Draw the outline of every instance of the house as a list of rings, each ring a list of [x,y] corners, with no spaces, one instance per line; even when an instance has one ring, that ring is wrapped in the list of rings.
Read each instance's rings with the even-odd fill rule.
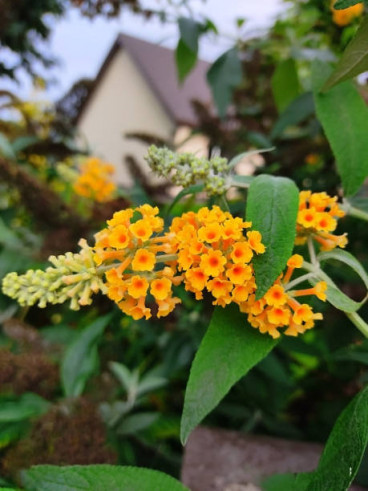
[[[205,104],[211,104],[211,93],[206,81],[206,73],[210,64],[200,60],[182,85],[178,82],[174,55],[174,51],[121,33],[116,40],[100,69],[88,97],[82,106],[77,119],[77,129],[82,138],[88,145],[92,153],[116,165],[117,171],[117,182],[126,187],[132,186],[133,179],[127,169],[125,159],[130,154],[139,162],[144,172],[150,172],[143,158],[147,148],[147,143],[125,136],[130,133],[148,134],[169,142],[179,144],[181,151],[191,151],[199,155],[205,155],[209,152],[206,138],[200,135],[189,137],[191,128],[196,124],[196,117],[191,104],[191,100],[198,100]]]

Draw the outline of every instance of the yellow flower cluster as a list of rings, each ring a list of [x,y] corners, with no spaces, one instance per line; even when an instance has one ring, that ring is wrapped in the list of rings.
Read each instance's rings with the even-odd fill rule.
[[[338,0],[333,0],[331,5],[332,17],[334,23],[340,27],[344,27],[350,24],[354,18],[361,16],[364,10],[364,5],[362,2],[354,5],[345,9],[340,9],[338,10],[333,7]]]
[[[248,314],[248,320],[253,327],[276,338],[280,336],[280,329],[285,327],[284,334],[295,336],[314,326],[314,321],[322,318],[322,314],[316,314],[309,305],[299,303],[295,298],[306,295],[315,295],[322,300],[326,299],[326,283],[320,282],[312,288],[294,291],[292,287],[301,282],[303,278],[289,282],[294,270],[302,266],[303,258],[296,254],[289,259],[286,274],[280,276],[263,298],[256,300],[256,285],[252,261],[255,255],[263,254],[265,250],[260,232],[249,230],[251,223],[237,218],[215,206],[211,209],[204,207],[197,212],[188,212],[174,219],[168,232],[164,233],[164,222],[158,215],[158,208],[146,204],[134,209],[127,209],[116,212],[107,222],[107,226],[95,235],[95,246],[90,248],[84,239],[80,243],[82,250],[77,254],[68,253],[62,256],[49,258],[54,266],[43,271],[28,271],[25,275],[9,274],[3,281],[3,291],[23,305],[38,305],[43,308],[47,303],[61,303],[70,298],[73,310],[91,303],[91,295],[100,290],[116,303],[123,312],[137,320],[143,318],[148,319],[155,313],[159,318],[169,315],[180,301],[173,293],[173,287],[184,283],[186,290],[194,293],[197,300],[202,300],[205,289],[213,296],[213,304],[223,307],[231,303],[236,303],[242,312]],[[334,214],[335,199],[320,195],[317,200],[310,194],[303,195],[309,204],[307,209],[315,208],[322,216],[329,213],[321,210],[322,203]],[[320,225],[313,227],[314,234]]]
[[[152,313],[150,308],[146,306],[146,298],[149,292],[158,306],[157,317],[167,316],[181,300],[173,296],[172,286],[180,282],[182,277],[176,277],[175,255],[171,256],[173,252],[173,238],[172,234],[157,235],[163,231],[163,220],[157,216],[159,208],[148,205],[143,205],[135,210],[129,209],[116,212],[111,220],[107,221],[108,227],[96,234],[96,239],[94,259],[97,265],[106,268],[107,295],[115,302],[123,312],[137,320],[143,317],[147,319],[151,317]]]
[[[325,251],[331,250],[337,247],[345,248],[347,241],[346,234],[338,236],[331,233],[337,228],[337,219],[345,215],[344,211],[340,208],[337,202],[337,197],[331,197],[324,192],[318,193],[313,193],[310,191],[301,191],[299,199],[299,209],[297,217],[297,233],[296,244],[304,244],[310,236],[321,245],[321,249]]]
[[[296,336],[315,326],[313,321],[322,319],[322,313],[314,313],[311,307],[307,304],[301,304],[294,298],[302,296],[314,295],[322,301],[326,301],[326,295],[327,285],[324,281],[319,282],[312,288],[300,290],[291,290],[289,286],[290,279],[295,269],[301,267],[303,263],[303,257],[295,253],[287,262],[288,267],[284,276],[282,273],[274,284],[260,300],[255,300],[255,295],[252,295],[248,300],[240,306],[241,311],[247,313],[249,323],[255,328],[259,329],[261,333],[267,333],[274,338],[280,337],[279,329],[287,327],[283,334],[291,336]]]
[[[116,186],[112,181],[112,176],[115,171],[114,166],[104,162],[97,158],[92,157],[85,160],[81,166],[81,172],[80,174],[73,184],[74,191],[79,195],[98,202],[106,202],[112,198],[116,190]]]
[[[198,213],[190,212],[174,219],[170,228],[170,232],[175,235],[175,239],[178,257],[178,268],[184,273],[183,280],[187,290],[193,292],[198,300],[202,299],[204,289],[208,290],[215,299],[213,304],[224,306],[232,302],[239,304],[247,300],[248,296],[255,291],[256,286],[254,276],[254,271],[251,263],[254,253],[261,254],[266,250],[261,241],[261,233],[249,230],[245,237],[242,230],[251,227],[251,222],[245,222],[240,218],[233,218],[229,212],[223,212],[219,207],[215,206],[210,210],[206,207],[201,208]]]

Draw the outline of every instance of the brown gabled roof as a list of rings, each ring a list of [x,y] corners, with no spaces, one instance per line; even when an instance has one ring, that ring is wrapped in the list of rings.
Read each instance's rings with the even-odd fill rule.
[[[179,84],[177,74],[175,55],[173,50],[126,35],[120,34],[109,52],[98,73],[92,88],[79,113],[77,123],[90,101],[97,86],[104,76],[112,60],[120,49],[126,49],[150,86],[172,119],[178,124],[187,124],[193,127],[197,120],[191,104],[191,100],[198,100],[205,104],[211,104],[212,99],[210,90],[206,80],[206,72],[211,64],[199,59],[196,66],[186,79],[183,84]]]

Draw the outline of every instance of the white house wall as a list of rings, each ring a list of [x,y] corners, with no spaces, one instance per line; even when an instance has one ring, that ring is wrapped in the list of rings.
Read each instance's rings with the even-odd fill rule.
[[[82,137],[86,139],[93,154],[110,162],[115,165],[117,170],[116,179],[119,184],[129,187],[132,183],[132,179],[126,169],[124,156],[130,154],[137,158],[146,174],[149,170],[143,159],[148,145],[124,137],[124,133],[137,132],[151,134],[168,140],[172,140],[175,130],[175,125],[168,115],[126,50],[121,49],[114,57],[96,88],[83,113],[78,124],[78,129]]]

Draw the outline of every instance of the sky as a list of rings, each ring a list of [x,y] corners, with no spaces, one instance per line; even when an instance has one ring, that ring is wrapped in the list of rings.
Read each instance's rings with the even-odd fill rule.
[[[51,74],[55,82],[48,87],[47,97],[52,100],[56,100],[68,90],[74,82],[83,77],[94,77],[117,36],[121,32],[172,48],[176,45],[178,34],[177,25],[173,24],[166,25],[152,19],[148,21],[139,16],[124,10],[119,18],[111,20],[99,18],[92,20],[81,17],[76,10],[71,9],[63,19],[52,22],[52,34],[46,46],[49,52],[59,60],[59,64],[51,70]],[[222,35],[219,40],[210,39],[203,41],[200,46],[200,57],[212,61],[230,46],[238,32],[234,22],[236,18],[247,18],[241,32],[248,36],[259,29],[264,29],[271,24],[277,14],[286,8],[282,0],[224,0],[191,0],[190,5],[196,16],[200,19],[201,14],[211,19],[216,25]],[[21,86],[7,86],[22,97],[34,97],[28,83],[23,78]],[[165,0],[145,0],[144,4],[151,7],[166,3]],[[188,15],[183,9],[179,14]]]

